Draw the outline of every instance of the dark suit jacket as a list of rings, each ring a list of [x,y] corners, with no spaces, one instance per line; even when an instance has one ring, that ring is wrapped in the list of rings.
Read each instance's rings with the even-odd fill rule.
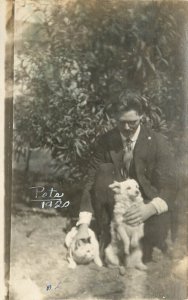
[[[176,182],[174,174],[175,174],[173,155],[166,139],[161,134],[157,133],[141,125],[141,130],[135,145],[133,155],[133,160],[130,167],[130,177],[131,177],[138,181],[143,196],[146,203],[150,201],[155,197],[160,197],[167,202],[169,209],[173,209],[173,198],[174,198]],[[96,173],[101,164],[108,163],[112,163],[116,173],[116,181],[124,181],[120,171],[122,166],[123,146],[119,130],[116,128],[100,137],[95,149],[95,153],[90,163],[87,182],[85,186],[81,202],[81,207],[80,211],[86,211],[93,212],[90,193],[95,181]]]

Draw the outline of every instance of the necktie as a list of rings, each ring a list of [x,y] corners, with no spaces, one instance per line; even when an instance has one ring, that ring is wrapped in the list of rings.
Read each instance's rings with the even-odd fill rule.
[[[123,174],[125,177],[126,179],[129,175],[129,170],[131,161],[133,157],[132,144],[132,142],[130,138],[127,138],[126,143],[123,150]]]

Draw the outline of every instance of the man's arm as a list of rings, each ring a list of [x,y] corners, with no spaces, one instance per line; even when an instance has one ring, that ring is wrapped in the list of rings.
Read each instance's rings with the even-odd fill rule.
[[[156,154],[156,163],[154,172],[155,174],[155,185],[158,192],[158,195],[154,198],[147,204],[144,204],[139,207],[133,207],[129,210],[127,212],[125,216],[125,220],[127,224],[132,225],[136,225],[141,222],[145,221],[152,216],[158,214],[158,215],[172,209],[173,205],[173,200],[176,188],[175,171],[173,155],[168,143],[164,137],[160,135],[156,135],[156,147],[157,145]]]
[[[175,163],[175,159],[172,150],[169,145],[169,144],[165,138],[161,135],[157,135],[157,153],[156,162],[155,177],[157,189],[159,193],[157,198],[158,198],[165,202],[162,202],[161,203],[161,209],[163,209],[165,204],[168,206],[168,210],[171,210],[173,207],[174,200],[176,189]],[[158,207],[160,213],[160,200],[158,200]]]
[[[101,137],[98,142],[99,143],[96,143],[93,156],[89,165],[87,176],[87,180],[85,184],[81,200],[79,219],[76,225],[78,226],[78,234],[77,238],[86,238],[86,237],[88,233],[88,228],[90,224],[92,218],[93,210],[91,200],[91,195],[90,193],[95,181],[95,176],[98,169],[101,164],[106,162],[105,151],[105,142],[103,137]]]

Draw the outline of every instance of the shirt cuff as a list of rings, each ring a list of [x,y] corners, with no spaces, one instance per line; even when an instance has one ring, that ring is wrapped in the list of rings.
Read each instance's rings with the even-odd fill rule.
[[[87,224],[89,227],[92,217],[92,213],[88,212],[80,212],[79,215],[79,219],[77,223],[76,222],[76,226],[78,226],[82,224]]]
[[[158,215],[160,215],[160,214],[168,211],[168,206],[166,202],[162,199],[159,197],[155,197],[157,198],[154,198],[151,202],[154,206]]]

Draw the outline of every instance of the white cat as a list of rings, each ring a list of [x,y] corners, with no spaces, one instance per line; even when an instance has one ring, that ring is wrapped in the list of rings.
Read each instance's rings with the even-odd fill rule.
[[[89,237],[86,241],[85,239],[77,240],[75,238],[76,235],[78,230],[76,227],[73,227],[68,233],[65,238],[65,243],[68,249],[68,254],[67,259],[69,263],[69,268],[73,268],[72,269],[76,268],[77,263],[78,264],[87,264],[93,261],[100,267],[102,266],[102,262],[99,255],[99,244],[96,238],[95,234],[90,228],[88,229],[89,233]]]

